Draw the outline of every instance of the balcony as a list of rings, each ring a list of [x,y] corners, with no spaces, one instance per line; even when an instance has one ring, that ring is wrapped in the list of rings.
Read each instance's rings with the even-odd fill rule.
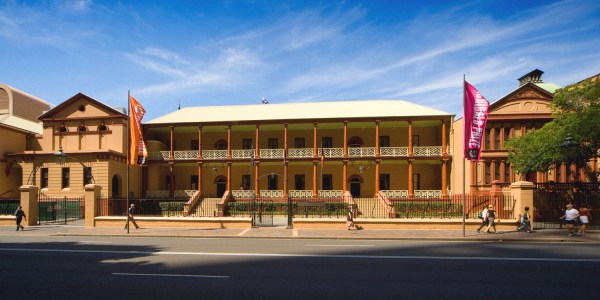
[[[442,146],[420,146],[418,147],[413,147],[413,154],[417,157],[442,157]],[[375,157],[376,151],[376,147],[352,147],[348,149],[348,156],[352,158],[371,158]],[[408,147],[380,147],[380,153],[381,157],[408,157]],[[314,148],[288,148],[288,158],[304,158],[309,159],[314,158]],[[205,160],[223,160],[227,158],[227,150],[202,150],[202,158]],[[260,159],[284,159],[284,149],[260,149]],[[317,157],[321,157],[321,150],[326,158],[343,158],[344,148],[319,148],[317,151]],[[175,160],[198,160],[198,150],[190,150],[188,151],[173,151]],[[232,159],[251,159],[254,149],[237,149],[231,151]],[[156,161],[168,161],[170,157],[170,151],[162,151],[158,152],[153,152],[149,153],[149,160]],[[448,154],[450,154],[450,147],[447,147]]]

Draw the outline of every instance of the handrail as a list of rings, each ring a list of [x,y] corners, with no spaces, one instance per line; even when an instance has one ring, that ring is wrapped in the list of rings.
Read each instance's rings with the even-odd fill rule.
[[[442,146],[414,146],[413,150],[414,156],[427,157],[442,157]],[[383,157],[409,157],[408,147],[380,147],[380,155]],[[376,147],[352,147],[348,149],[348,157],[365,157],[363,158],[375,157],[375,153]],[[287,158],[315,158],[313,148],[289,148],[287,151]],[[202,150],[202,160],[222,160],[227,159],[227,150]],[[344,154],[344,148],[322,148],[317,151],[317,157],[325,156],[325,158],[342,158]],[[198,160],[198,150],[181,150],[179,151],[173,151],[174,160]],[[261,158],[266,159],[277,159],[285,157],[284,149],[279,148],[277,149],[259,149]],[[231,159],[250,159],[255,151],[252,149],[232,149]],[[149,153],[148,160],[156,160],[169,161],[171,152],[169,151],[158,151]],[[446,149],[447,154],[451,156],[451,148],[447,146]]]
[[[375,196],[387,210],[388,218],[396,218],[396,209],[389,199],[386,193],[379,191]]]
[[[225,191],[225,192],[221,198],[221,199],[217,205],[217,213],[218,217],[224,217],[225,215],[226,210],[231,197],[230,196],[229,191]]]
[[[14,191],[12,188],[10,189],[5,192],[1,194],[0,193],[0,197],[1,197],[8,193],[11,193],[11,196],[14,192]]]
[[[202,199],[200,191],[196,191],[190,198],[188,202],[184,204],[184,208],[183,215],[185,217],[189,216],[192,211],[196,209],[197,209],[198,205],[202,203],[203,197]]]

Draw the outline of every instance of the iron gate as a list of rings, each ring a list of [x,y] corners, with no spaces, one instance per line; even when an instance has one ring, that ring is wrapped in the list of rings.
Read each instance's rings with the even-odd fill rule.
[[[40,196],[38,199],[38,224],[58,224],[79,223],[84,220],[85,205],[84,196],[78,197],[54,197]]]
[[[266,198],[256,197],[252,203],[251,216],[252,214],[252,226],[265,227],[270,227],[274,226],[273,218],[275,213],[275,204],[272,199]]]
[[[553,183],[550,182],[546,183],[536,184],[536,188],[534,191],[534,228],[563,228],[564,221],[559,218],[565,214],[565,206],[572,203],[577,210],[583,205],[586,205],[591,208],[592,213],[600,207],[600,184],[596,183],[581,183],[577,182],[571,183]],[[587,228],[596,228],[600,226],[600,222],[592,218]]]

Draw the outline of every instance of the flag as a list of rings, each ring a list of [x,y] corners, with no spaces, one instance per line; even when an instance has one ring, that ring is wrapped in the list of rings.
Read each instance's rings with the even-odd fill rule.
[[[464,82],[464,158],[471,160],[479,160],[481,152],[481,143],[485,131],[488,115],[489,103],[472,85],[465,81]]]
[[[262,104],[269,104],[268,100],[264,97],[262,97]]]
[[[145,114],[145,109],[132,96],[129,96],[129,113],[130,111],[129,120],[130,142],[129,148],[130,153],[129,164],[132,165],[144,165],[148,156],[147,148],[143,139],[142,131],[141,126],[141,121]]]

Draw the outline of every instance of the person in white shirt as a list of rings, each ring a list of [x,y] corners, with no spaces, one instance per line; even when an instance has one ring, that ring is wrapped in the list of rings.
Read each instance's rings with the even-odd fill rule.
[[[574,208],[572,204],[567,204],[566,207],[565,215],[564,215],[560,218],[565,220],[569,234],[568,236],[570,237],[574,235],[574,226],[576,221],[579,216],[579,212]]]
[[[477,230],[478,234],[482,228],[486,226],[487,226],[487,217],[488,205],[486,205],[484,209],[482,211],[479,217],[482,221],[482,222]]]

